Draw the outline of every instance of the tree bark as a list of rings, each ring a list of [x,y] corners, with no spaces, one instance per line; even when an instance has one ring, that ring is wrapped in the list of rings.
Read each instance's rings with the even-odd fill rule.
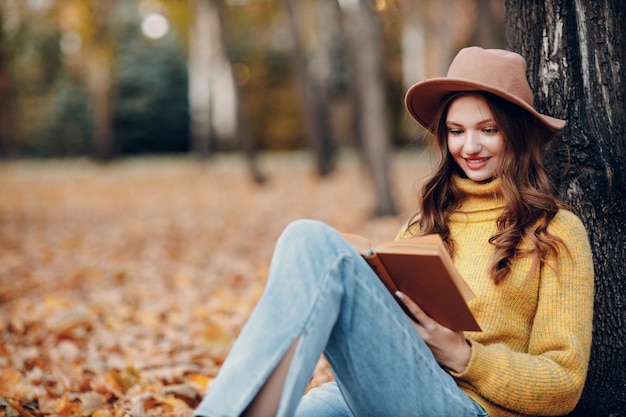
[[[102,2],[98,0],[91,0],[91,4],[93,20],[92,21],[93,27],[89,46],[86,52],[86,60],[84,61],[86,82],[88,87],[93,117],[93,156],[95,160],[103,162],[111,160],[115,153],[115,146],[112,123],[112,111],[113,107],[112,96],[114,82],[112,69],[113,49],[111,30],[110,26],[112,21],[111,17],[116,6],[117,1]]]
[[[239,145],[246,159],[249,173],[254,182],[258,184],[263,184],[266,180],[258,165],[256,148],[253,135],[249,127],[249,118],[243,98],[243,93],[240,86],[236,82],[233,71],[233,61],[231,51],[231,45],[227,29],[224,23],[224,9],[225,5],[223,0],[216,0],[217,14],[219,22],[222,55],[228,70],[228,77],[230,78],[235,101],[235,118],[236,122],[235,131]]]
[[[497,14],[492,0],[476,0],[476,6],[477,12],[473,30],[468,42],[469,45],[479,45],[484,48],[502,48],[504,43],[503,32],[503,23],[501,14]]]
[[[192,152],[199,158],[207,158],[216,148],[216,141],[213,126],[213,113],[211,96],[212,92],[212,82],[214,78],[215,62],[217,58],[220,35],[218,9],[215,4],[215,0],[191,0],[192,18],[189,36],[189,94],[191,141]]]
[[[536,91],[536,107],[541,111],[568,120],[568,124],[560,136],[549,145],[545,159],[560,197],[573,208],[587,228],[593,251],[595,268],[595,315],[590,365],[585,388],[581,400],[571,416],[617,416],[626,414],[626,220],[626,89],[624,66],[626,61],[625,4],[620,0],[605,0],[590,2],[575,0],[547,0],[543,1],[505,0],[506,47],[520,53],[528,60],[531,87]]]
[[[93,122],[93,148],[92,152],[95,160],[102,162],[110,161],[113,157],[115,153],[115,149],[112,126],[112,92],[113,84],[111,64],[111,58],[105,46],[101,45],[89,52],[89,58],[86,63],[87,67],[87,83],[92,110]]]
[[[371,0],[360,0],[358,9],[351,12],[349,26],[351,26],[350,41],[354,55],[353,71],[354,84],[352,88],[354,94],[357,130],[366,164],[372,177],[376,198],[374,216],[388,216],[395,215],[397,211],[393,197],[390,176],[390,156],[391,134],[389,116],[387,110],[384,62],[382,24]]]
[[[4,30],[0,30],[0,155],[3,154],[10,159],[16,158],[18,154],[18,147],[13,138],[15,129],[13,126],[13,111],[11,103],[13,102],[11,91],[9,87],[11,85],[9,69],[7,63],[9,59]],[[0,27],[4,26],[4,20],[5,12],[3,8],[5,4],[0,4]]]
[[[337,99],[342,86],[345,68],[343,59],[345,44],[340,6],[337,0],[323,0],[314,2],[316,17],[316,33],[319,40],[312,52],[312,76],[314,87],[318,92],[321,108],[327,154],[330,159],[329,163],[334,170],[334,158],[336,154],[336,149],[339,145],[341,135],[337,130],[337,126],[335,122],[336,112],[338,104]]]
[[[402,3],[402,12],[403,16],[401,38],[401,46],[402,52],[401,57],[402,63],[403,85],[405,91],[414,84],[427,78],[427,20],[424,11],[426,5],[424,0],[417,0],[415,1]]]
[[[298,82],[302,112],[307,132],[312,149],[315,155],[318,174],[323,177],[331,173],[333,168],[333,157],[336,150],[330,134],[330,121],[327,109],[327,103],[323,102],[322,92],[317,86],[309,64],[305,46],[300,33],[300,26],[298,22],[298,0],[284,0],[284,4],[287,11],[293,45],[291,57],[294,74]]]

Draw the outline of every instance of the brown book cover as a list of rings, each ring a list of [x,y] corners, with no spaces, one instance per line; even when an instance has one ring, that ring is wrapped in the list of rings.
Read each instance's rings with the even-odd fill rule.
[[[420,306],[424,312],[443,326],[456,331],[481,331],[467,304],[475,295],[456,268],[439,235],[435,234],[414,237],[383,243],[375,246],[367,239],[361,236],[343,233],[343,235],[367,261],[394,297],[397,290],[405,294]],[[398,300],[405,312],[415,319],[402,303]]]

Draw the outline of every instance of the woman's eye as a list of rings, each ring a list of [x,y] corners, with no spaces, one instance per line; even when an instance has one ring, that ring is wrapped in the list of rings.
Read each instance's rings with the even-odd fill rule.
[[[484,132],[487,134],[497,134],[499,131],[500,130],[496,127],[487,127],[483,129],[483,133]]]
[[[448,129],[448,133],[451,135],[458,135],[462,134],[463,131],[460,129]]]

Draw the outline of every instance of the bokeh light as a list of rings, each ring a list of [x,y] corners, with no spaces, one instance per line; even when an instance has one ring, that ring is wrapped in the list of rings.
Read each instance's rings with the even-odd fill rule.
[[[169,30],[169,23],[167,19],[162,15],[157,13],[151,13],[146,16],[143,20],[141,28],[144,35],[151,39],[157,39],[161,38],[167,34]]]

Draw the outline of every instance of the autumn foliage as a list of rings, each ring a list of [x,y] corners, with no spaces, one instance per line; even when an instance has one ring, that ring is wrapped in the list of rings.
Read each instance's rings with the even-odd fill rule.
[[[221,156],[204,164],[188,159],[135,159],[99,166],[86,161],[19,162],[0,165],[0,412],[0,416],[189,416],[215,375],[263,289],[273,245],[284,226],[294,219],[305,217],[323,220],[342,230],[366,234],[376,240],[391,238],[411,211],[414,185],[424,175],[427,158],[407,151],[394,159],[395,194],[404,213],[396,218],[373,219],[370,214],[374,199],[366,172],[354,158],[343,158],[336,173],[324,180],[317,179],[307,154],[264,157],[261,162],[271,181],[261,188],[249,180],[245,165],[238,157]],[[314,386],[333,377],[322,359],[310,384]]]

